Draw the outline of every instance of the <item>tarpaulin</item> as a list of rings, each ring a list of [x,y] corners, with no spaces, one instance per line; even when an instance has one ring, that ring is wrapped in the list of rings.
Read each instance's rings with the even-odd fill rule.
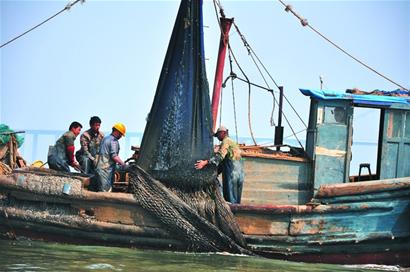
[[[156,91],[152,107],[148,117],[141,145],[140,156],[137,164],[155,178],[170,184],[189,183],[197,183],[201,181],[200,175],[204,175],[204,179],[209,180],[209,169],[198,171],[193,168],[196,160],[209,158],[211,155],[213,142],[211,132],[211,124],[212,124],[208,83],[206,77],[203,39],[202,0],[186,0],[181,2]]]
[[[304,95],[313,97],[320,100],[351,100],[355,103],[367,104],[388,106],[394,103],[397,103],[410,105],[410,97],[406,97],[388,96],[389,92],[384,95],[360,94],[355,94],[347,93],[339,91],[323,90],[301,89],[300,90]]]
[[[10,134],[14,132],[13,130],[9,128],[10,127],[4,124],[0,124],[0,145],[4,145],[8,143],[9,142],[11,137]],[[24,142],[24,137],[17,134],[15,134],[15,136],[17,143],[17,147],[20,148]]]

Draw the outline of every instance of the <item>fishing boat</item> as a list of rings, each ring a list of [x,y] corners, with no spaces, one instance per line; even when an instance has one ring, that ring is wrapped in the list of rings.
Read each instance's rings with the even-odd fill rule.
[[[410,158],[410,98],[405,96],[394,96],[350,93],[320,90],[301,89],[300,94],[310,98],[310,109],[305,148],[283,146],[283,130],[279,122],[276,132],[274,146],[242,146],[245,174],[242,203],[229,205],[251,251],[261,256],[295,261],[352,264],[384,264],[410,266],[410,168],[407,162]],[[87,189],[91,178],[78,174],[66,174],[43,168],[23,167],[14,170],[11,174],[0,176],[0,233],[3,238],[15,239],[20,237],[71,243],[187,251],[191,249],[173,233],[166,229],[158,219],[141,206],[130,191],[126,173],[120,174],[114,186],[117,192],[94,192]],[[371,108],[380,111],[377,163],[376,172],[367,175],[349,176],[353,130],[353,115],[356,108]]]

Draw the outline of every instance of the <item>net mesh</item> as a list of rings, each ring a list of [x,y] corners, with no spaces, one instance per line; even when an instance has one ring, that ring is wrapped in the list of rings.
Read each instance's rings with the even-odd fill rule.
[[[193,167],[197,160],[210,158],[213,151],[212,124],[208,82],[206,76],[203,40],[202,0],[182,0],[179,9],[158,84],[152,107],[148,117],[142,141],[138,165],[131,168],[129,176],[132,191],[140,205],[153,214],[169,231],[186,244],[188,249],[198,251],[224,251],[251,254],[246,248],[244,239],[231,211],[221,195],[216,177],[216,167],[207,167],[199,171]]]
[[[134,165],[130,171],[130,182],[132,191],[138,203],[145,209],[155,215],[167,230],[185,243],[188,250],[203,252],[228,251],[232,253],[247,254],[252,254],[246,247],[245,242],[232,213],[220,193],[217,182],[201,190],[188,191],[177,188],[169,188],[151,176],[142,169]]]

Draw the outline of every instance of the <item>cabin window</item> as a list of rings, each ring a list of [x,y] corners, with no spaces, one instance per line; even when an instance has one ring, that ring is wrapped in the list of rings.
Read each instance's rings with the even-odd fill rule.
[[[406,113],[405,124],[405,136],[406,138],[410,138],[410,112],[408,112]]]
[[[393,111],[388,114],[387,137],[390,138],[394,138],[401,137],[402,133],[402,113],[399,111]],[[407,134],[407,128],[406,130],[406,136]]]
[[[346,123],[346,112],[345,108],[341,107],[331,107],[327,106],[326,108],[325,106],[324,117],[324,122],[327,123],[338,123],[342,124]]]

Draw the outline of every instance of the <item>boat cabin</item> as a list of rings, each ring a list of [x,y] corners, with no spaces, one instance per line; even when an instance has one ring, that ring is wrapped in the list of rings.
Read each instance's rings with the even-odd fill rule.
[[[243,198],[243,204],[296,204],[304,204],[308,202],[322,185],[338,184],[352,182],[398,178],[410,176],[410,166],[408,162],[410,158],[410,97],[367,94],[356,94],[331,91],[300,89],[303,94],[310,97],[311,101],[309,120],[306,137],[305,153],[295,152],[291,148],[289,152],[275,151],[265,148],[253,153],[248,150],[244,150],[245,166],[245,180]],[[350,175],[350,165],[352,157],[352,149],[354,128],[353,121],[354,109],[359,107],[376,109],[380,111],[376,166],[372,166],[374,172],[370,172],[370,164],[366,162],[360,163],[360,175]]]

